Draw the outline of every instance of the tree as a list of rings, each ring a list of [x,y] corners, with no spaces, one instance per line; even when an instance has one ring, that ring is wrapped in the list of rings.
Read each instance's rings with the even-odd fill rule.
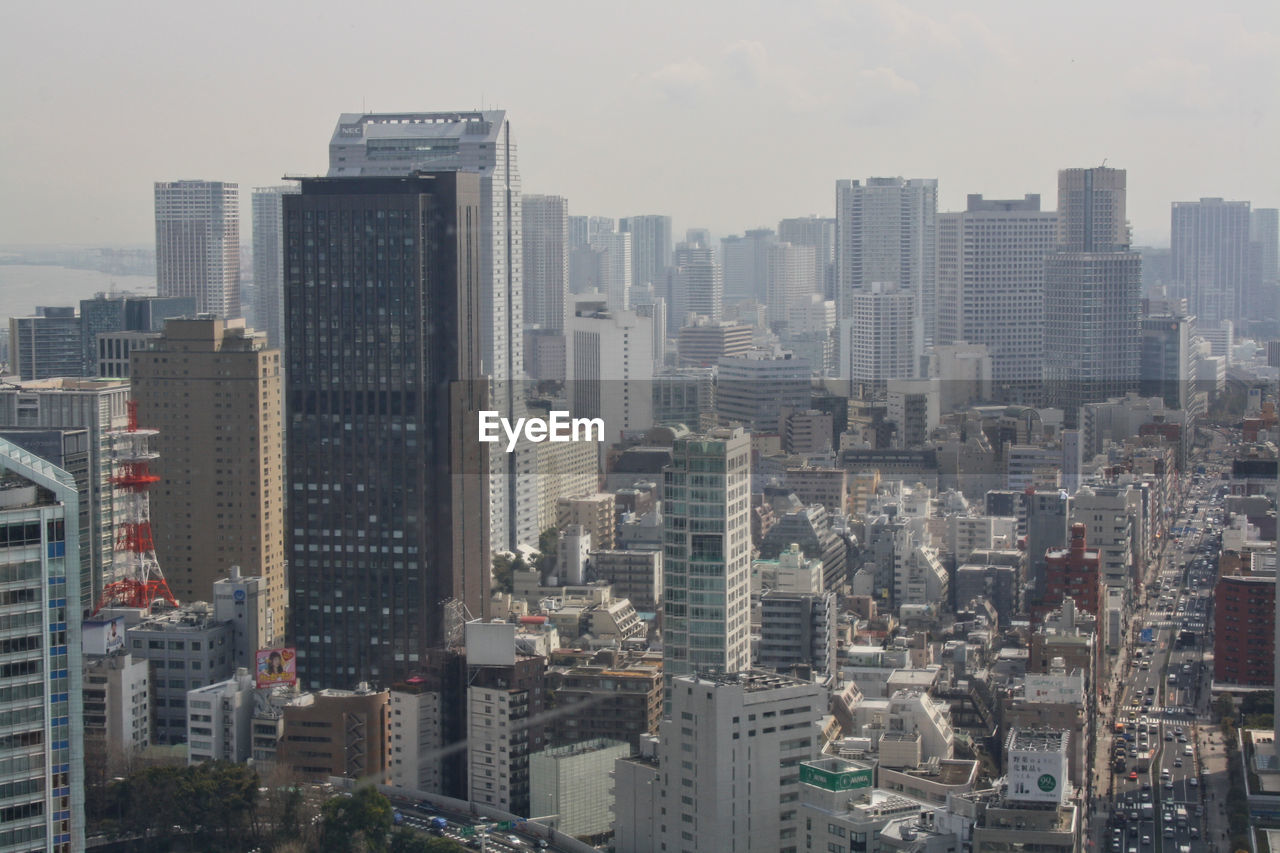
[[[535,567],[539,573],[540,582],[551,574],[556,567],[559,535],[559,531],[555,526],[542,531],[539,537],[539,554],[535,561]]]
[[[394,830],[391,838],[389,853],[462,853],[466,848],[449,838],[425,836],[402,828]]]
[[[389,799],[370,786],[357,789],[351,796],[339,796],[326,801],[321,809],[322,825],[319,849],[327,853],[340,851],[380,853],[388,849],[387,837],[392,825],[392,807]]]

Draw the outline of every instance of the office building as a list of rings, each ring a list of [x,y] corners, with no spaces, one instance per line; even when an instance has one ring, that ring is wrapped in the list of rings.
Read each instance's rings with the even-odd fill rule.
[[[814,280],[818,288],[817,292],[827,300],[834,300],[834,275],[836,222],[834,218],[811,216],[806,217],[788,218],[780,221],[778,227],[778,239],[799,246],[814,248]]]
[[[10,317],[9,322],[9,371],[23,381],[29,381],[60,377],[78,377],[84,375],[84,361],[80,345],[81,323],[74,307],[37,307],[35,316],[26,317]]]
[[[127,426],[127,407],[130,391],[129,383],[120,380],[100,381],[62,378],[0,387],[0,426],[12,442],[33,452],[44,454],[62,452],[64,460],[80,453],[79,446],[67,446],[65,433],[82,430],[86,433],[84,476],[80,482],[79,597],[83,607],[90,608],[97,602],[106,584],[116,580],[116,527],[117,501],[116,490],[112,483],[114,432]],[[60,440],[52,432],[64,434]],[[32,431],[24,436],[17,432]]]
[[[1091,548],[1099,551],[1101,584],[1132,591],[1143,574],[1145,553],[1143,547],[1143,495],[1139,488],[1129,485],[1095,485],[1082,488],[1071,498],[1069,514],[1073,538],[1075,524],[1084,525]],[[1050,597],[1045,603],[1055,604],[1062,599]],[[1097,615],[1101,612],[1095,609],[1088,611]]]
[[[1274,570],[1239,567],[1219,578],[1214,590],[1213,663],[1214,683],[1256,687],[1273,685],[1275,676],[1276,596],[1276,574]]]
[[[218,181],[184,180],[172,182],[156,182],[154,188],[157,294],[162,297],[189,297],[195,299],[197,312],[215,314],[224,318],[238,318],[241,314],[239,201],[238,184]]]
[[[679,329],[677,339],[677,359],[680,367],[708,367],[716,365],[721,358],[743,356],[752,349],[752,326],[726,321],[698,321]]]
[[[655,614],[662,594],[662,552],[657,550],[611,550],[598,548],[588,553],[592,570],[597,579],[610,583],[615,597],[628,599],[639,613]]]
[[[281,394],[282,368],[280,351],[266,347],[265,335],[253,334],[242,322],[205,317],[169,320],[162,335],[145,350],[133,353],[132,394],[138,405],[139,424],[159,431],[152,444],[158,456],[151,469],[160,478],[151,507],[158,559],[173,592],[180,602],[207,598],[213,582],[237,564],[245,575],[265,578],[268,608],[282,618],[286,608]]]
[[[563,333],[567,321],[569,293],[569,262],[568,203],[564,197],[548,195],[524,195],[522,221],[524,292],[524,323],[526,327],[536,327],[542,330]]]
[[[760,640],[757,664],[762,668],[785,672],[797,667],[806,669],[815,677],[832,677],[836,674],[838,649],[836,641],[837,615],[835,592],[804,593],[769,590],[760,595]]]
[[[763,304],[767,299],[768,265],[769,246],[776,242],[776,235],[770,228],[747,229],[744,236],[733,235],[722,239],[720,259],[724,273],[724,291],[727,301],[751,300]]]
[[[623,430],[648,430],[653,424],[652,380],[653,376],[653,344],[652,321],[625,310],[597,310],[579,308],[574,317],[570,318],[566,337],[567,384],[571,410],[574,417],[604,419],[604,446],[620,440]]]
[[[284,349],[284,279],[283,196],[299,192],[296,185],[254,188],[252,194],[253,284],[254,288],[253,311],[254,326],[265,332],[268,346],[274,349]]]
[[[1252,319],[1273,319],[1280,315],[1280,210],[1273,208],[1252,208],[1250,214],[1250,263],[1246,293],[1246,303],[1251,309],[1249,313]]]
[[[846,313],[840,324],[839,355],[839,377],[849,382],[853,396],[875,395],[883,392],[890,380],[914,378],[917,374],[920,353],[918,317],[919,300],[916,295],[892,285],[876,282],[848,294],[844,301]]]
[[[637,286],[660,285],[671,262],[673,242],[671,217],[663,215],[643,215],[620,218],[618,231],[631,234],[632,244],[632,271],[633,283]]]
[[[1142,339],[1141,346],[1138,392],[1140,397],[1160,397],[1167,408],[1188,411],[1194,414],[1202,414],[1193,384],[1196,370],[1196,361],[1191,341],[1195,319],[1179,314],[1164,314],[1142,315],[1140,322]]]
[[[374,689],[361,682],[354,690],[328,689],[299,695],[283,707],[281,734],[276,760],[299,778],[318,782],[337,777],[384,785],[389,777],[389,758],[391,754],[390,691]]]
[[[997,387],[999,399],[1034,400],[1039,391],[1043,368],[1044,332],[1044,280],[1045,258],[1054,248],[1057,238],[1057,213],[1041,210],[1039,194],[1028,194],[1021,200],[984,199],[981,195],[969,195],[965,212],[939,214],[937,226],[938,344],[949,346],[964,344],[985,346],[991,361],[991,378]]]
[[[77,488],[68,473],[0,438],[0,527],[5,534],[0,556],[6,584],[0,600],[0,617],[6,626],[25,626],[26,630],[6,640],[5,666],[0,675],[8,723],[0,777],[7,803],[0,829],[0,847],[16,850],[40,850],[68,853],[85,849],[82,663],[80,620]]]
[[[1068,597],[1075,602],[1077,610],[1089,613],[1097,617],[1101,617],[1102,579],[1100,551],[1087,547],[1086,526],[1082,523],[1072,523],[1068,548],[1049,550],[1045,556],[1046,572],[1046,602],[1059,602]]]
[[[710,672],[733,673],[747,669],[750,661],[750,464],[751,454],[750,435],[741,429],[717,428],[706,434],[678,438],[673,445],[673,461],[664,471],[663,504],[664,542],[664,677],[669,689],[672,679],[685,674]]]
[[[234,666],[254,671],[257,663],[256,650],[275,647],[284,643],[284,613],[279,613],[270,606],[270,585],[267,577],[242,575],[239,565],[229,567],[229,576],[212,583],[215,621],[230,622],[233,627],[231,654]]]
[[[1027,492],[1023,497],[1026,529],[1028,562],[1027,571],[1034,601],[1056,606],[1058,602],[1047,600],[1046,552],[1050,549],[1062,549],[1067,543],[1070,507],[1067,493],[1057,490]]]
[[[255,677],[252,670],[241,667],[230,679],[188,691],[186,698],[188,765],[207,761],[246,762],[252,757],[252,719],[255,708]]]
[[[92,649],[86,643],[83,656],[83,692],[84,738],[87,764],[114,775],[123,769],[137,754],[151,744],[151,733],[150,666],[146,660],[135,658],[121,647],[108,652],[104,644]],[[119,635],[123,640],[123,629],[117,628]]]
[[[815,277],[814,247],[796,245],[786,242],[778,242],[769,244],[766,255],[767,265],[766,293],[767,319],[770,326],[775,329],[789,324],[792,310],[809,302],[812,295],[819,292],[820,280]]]
[[[1196,202],[1172,202],[1171,228],[1172,272],[1177,296],[1187,299],[1190,312],[1206,327],[1215,326],[1223,320],[1239,322],[1256,316],[1246,301],[1251,219],[1250,203],[1246,201],[1225,201],[1221,198],[1202,198]]]
[[[416,676],[392,687],[390,691],[390,784],[410,791],[442,792],[442,781],[440,753],[444,745],[443,738],[442,697],[439,691],[429,689],[424,678]]]
[[[530,816],[549,816],[544,821],[559,832],[572,837],[588,837],[611,833],[614,821],[612,774],[616,760],[630,756],[631,746],[624,742],[605,739],[595,739],[564,746],[549,748],[530,756]]]
[[[481,220],[480,177],[460,172],[435,172],[407,178],[304,178],[299,195],[285,197],[285,225],[288,245],[286,382],[289,510],[290,600],[300,680],[315,687],[368,680],[390,684],[414,674],[427,649],[443,640],[446,601],[458,600],[473,614],[486,614],[490,573],[487,487],[488,445],[478,440],[478,411],[490,406],[481,366],[482,243],[473,225]],[[379,245],[396,247],[387,258],[379,258]],[[360,286],[339,286],[350,275]]]
[[[676,678],[672,686],[672,714],[661,726],[657,757],[662,773],[658,782],[656,828],[659,849],[670,851],[734,850],[749,853],[797,853],[805,848],[803,822],[799,819],[800,763],[819,756],[817,724],[827,707],[827,688],[777,674],[753,671],[705,678],[690,675]]]
[[[699,317],[712,324],[721,322],[724,318],[724,287],[723,268],[711,246],[694,243],[681,243],[675,250],[673,262],[666,274],[666,299],[669,307],[667,333],[673,335],[694,322],[693,317]]]
[[[717,360],[716,405],[717,418],[724,424],[738,424],[753,432],[778,434],[780,430],[780,416],[783,409],[797,409],[806,407],[809,401],[809,386],[811,367],[807,361],[789,356],[770,358],[757,353],[752,353],[742,357],[724,357]]]
[[[479,176],[478,239],[479,291],[472,306],[479,315],[480,369],[472,375],[489,377],[490,407],[517,418],[525,372],[523,348],[523,295],[522,208],[516,145],[506,111],[483,111],[341,115],[331,140],[329,177],[376,177],[405,176],[420,170],[469,172]],[[515,547],[517,459],[514,454],[495,454],[490,457],[489,530],[491,548]]]
[[[934,343],[936,318],[937,180],[896,178],[871,178],[865,181],[842,180],[836,181],[836,231],[837,307],[842,321],[856,315],[852,295],[878,282],[894,283],[914,300],[916,332],[920,346]]]
[[[211,606],[203,601],[195,601],[177,610],[149,617],[128,628],[126,634],[127,649],[134,658],[147,661],[150,667],[155,715],[152,741],[158,744],[176,744],[185,742],[187,737],[186,699],[188,691],[224,681],[232,676],[236,669],[233,651],[235,628],[231,622],[218,620]],[[109,609],[102,611],[108,618],[115,614]]]
[[[1091,169],[1064,169],[1059,172],[1059,243],[1045,261],[1045,376],[1048,404],[1063,409],[1065,426],[1077,427],[1081,405],[1122,395],[1137,387],[1141,341],[1139,324],[1141,291],[1141,255],[1129,250],[1129,229],[1125,214],[1126,171],[1102,167]]]
[[[193,316],[196,312],[196,300],[192,297],[110,296],[100,293],[95,298],[80,301],[80,328],[84,367],[82,375],[102,377],[128,377],[127,364],[123,371],[115,365],[128,360],[128,349],[139,348],[136,344],[149,339],[150,334],[162,331],[166,320],[174,317]],[[110,369],[104,369],[104,362],[114,366]]]

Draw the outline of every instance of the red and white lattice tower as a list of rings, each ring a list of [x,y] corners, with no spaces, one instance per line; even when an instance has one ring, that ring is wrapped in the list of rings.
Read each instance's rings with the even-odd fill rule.
[[[128,429],[113,433],[113,475],[110,482],[124,495],[124,519],[119,525],[116,544],[118,579],[105,586],[94,613],[110,605],[149,609],[159,599],[175,607],[179,606],[165,580],[156,556],[149,511],[149,488],[161,478],[150,472],[150,463],[159,456],[150,449],[150,439],[157,434],[157,430],[139,429],[137,423],[137,401],[128,401]]]

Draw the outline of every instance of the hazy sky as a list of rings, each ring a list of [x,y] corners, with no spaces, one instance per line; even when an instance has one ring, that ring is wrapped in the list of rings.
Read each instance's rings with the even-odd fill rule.
[[[335,2],[5,3],[0,17],[0,243],[148,243],[153,240],[152,181],[191,178],[238,181],[242,189],[242,236],[249,240],[247,190],[287,174],[320,173],[327,168],[327,144],[339,112],[507,108],[517,137],[524,191],[565,195],[574,214],[669,213],[678,230],[698,224],[723,234],[810,213],[833,216],[835,178],[899,175],[940,179],[940,209],[960,209],[968,192],[1003,198],[1039,191],[1047,209],[1055,206],[1057,168],[1106,164],[1128,169],[1129,211],[1138,242],[1168,243],[1169,202],[1214,195],[1280,207],[1280,3],[1113,0],[1109,2],[895,2],[891,0],[728,0],[616,4],[553,2]]]

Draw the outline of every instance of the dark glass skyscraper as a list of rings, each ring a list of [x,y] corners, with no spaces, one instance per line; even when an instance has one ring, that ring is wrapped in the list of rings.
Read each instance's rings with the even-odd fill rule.
[[[311,178],[301,180],[301,194],[284,197],[285,258],[287,486],[292,625],[300,678],[306,686],[348,687],[362,680],[387,685],[418,671],[428,649],[444,639],[446,604],[456,599],[476,617],[485,617],[489,583],[487,446],[477,440],[478,411],[486,406],[487,384],[481,372],[481,229],[479,176],[460,172],[432,172],[400,177]]]

